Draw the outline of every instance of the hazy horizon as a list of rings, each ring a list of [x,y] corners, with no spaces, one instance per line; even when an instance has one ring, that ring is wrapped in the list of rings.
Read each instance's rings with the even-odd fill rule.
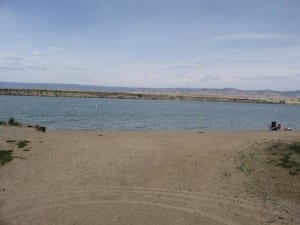
[[[26,1],[18,0],[0,0],[0,82],[55,83],[117,87],[150,88],[233,88],[243,90],[299,90],[300,76],[300,8],[300,1],[296,0],[260,0],[230,0],[226,1],[212,0],[189,0],[185,1],[169,0],[113,0],[109,1],[95,0],[60,0],[46,1],[30,0]]]
[[[231,87],[217,88],[197,87],[193,88],[187,87],[167,87],[163,88],[155,87],[151,87],[135,86],[137,87],[131,86],[108,86],[88,84],[67,83],[46,83],[22,82],[6,82],[0,81],[0,88],[10,88],[13,86],[28,86],[23,88],[27,88],[31,86],[40,86],[38,85],[44,86],[48,86],[46,85],[53,86],[74,86],[91,87],[106,88],[119,89],[117,88],[132,89],[189,89],[194,90],[192,89],[197,89],[202,90],[200,89],[206,90],[204,89],[213,90],[222,90],[231,89],[241,91],[264,91],[285,92],[296,92],[300,91],[300,88],[296,89],[283,90],[269,89],[240,89]]]

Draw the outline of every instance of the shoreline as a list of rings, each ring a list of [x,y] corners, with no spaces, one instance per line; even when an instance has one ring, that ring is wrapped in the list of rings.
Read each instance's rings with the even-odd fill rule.
[[[299,105],[300,103],[297,99],[286,97],[280,97],[276,96],[268,98],[264,97],[264,98],[247,97],[233,96],[206,95],[200,94],[192,94],[158,93],[148,93],[126,92],[114,92],[92,91],[71,91],[59,90],[37,89],[0,89],[0,95],[7,96],[25,96],[48,97],[61,97],[84,98],[96,98],[119,99],[124,99],[147,100],[162,100],[185,101],[215,102],[247,103],[266,104],[280,104],[295,105]]]
[[[294,129],[286,131],[285,130],[281,130],[273,131],[265,129],[258,130],[252,129],[254,130],[111,130],[83,129],[57,129],[47,128],[47,131],[52,132],[96,132],[115,133],[201,133],[228,133],[237,133],[241,132],[245,133],[250,132],[248,133],[261,132],[272,132],[276,133],[277,132],[281,133],[290,132],[299,132],[300,130],[298,129]]]
[[[270,132],[274,133],[278,132],[280,133],[293,132],[299,132],[300,130],[299,129],[285,130],[280,130],[274,131],[266,129],[251,129],[245,130],[247,129],[225,130],[215,130],[209,129],[211,130],[199,129],[192,129],[182,130],[178,129],[160,130],[148,129],[150,130],[144,129],[136,129],[121,130],[113,129],[109,130],[93,129],[76,129],[56,128],[52,128],[44,127],[46,128],[46,132],[95,132],[116,133],[225,133],[229,132],[230,133],[247,132],[251,133],[256,132]],[[36,124],[32,125],[28,125],[24,124],[17,126],[5,125],[1,125],[0,123],[0,127],[6,127],[27,128],[35,128],[35,126],[40,127],[42,126]]]

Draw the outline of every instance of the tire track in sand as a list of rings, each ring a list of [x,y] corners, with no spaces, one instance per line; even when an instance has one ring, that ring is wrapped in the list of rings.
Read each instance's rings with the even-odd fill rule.
[[[28,218],[32,219],[44,214],[52,210],[67,211],[74,207],[83,207],[92,206],[102,208],[110,204],[112,209],[117,205],[130,206],[135,205],[140,208],[147,207],[157,207],[166,210],[180,212],[198,217],[208,218],[215,222],[214,224],[229,224],[233,225],[244,224],[264,224],[268,223],[279,224],[282,222],[282,212],[271,209],[267,209],[257,204],[228,196],[208,193],[170,190],[154,188],[136,188],[114,187],[88,188],[86,187],[79,190],[69,190],[63,197],[52,200],[52,202],[33,202],[22,209],[16,211],[11,209],[6,218],[24,221]],[[293,221],[284,221],[288,224]]]

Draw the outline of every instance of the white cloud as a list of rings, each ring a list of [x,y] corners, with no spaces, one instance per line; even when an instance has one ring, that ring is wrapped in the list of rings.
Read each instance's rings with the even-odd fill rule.
[[[213,39],[213,40],[218,41],[229,41],[248,40],[272,40],[291,41],[298,41],[300,40],[300,36],[298,35],[289,35],[281,34],[261,33],[237,33],[235,34],[231,34],[215,36]]]
[[[42,52],[40,51],[33,51],[32,54],[35,55],[42,55]]]
[[[259,81],[277,81],[290,80],[293,78],[289,76],[267,75],[259,75],[261,76],[255,75],[257,76],[232,76],[232,78],[240,80],[256,82]]]
[[[66,65],[65,64],[61,66],[61,69],[71,71],[77,72],[81,72],[86,71],[86,69],[81,67],[77,67],[68,65]]]
[[[207,81],[213,80],[217,81],[215,80],[221,80],[223,79],[219,76],[217,75],[205,75],[205,77],[203,79]]]
[[[43,54],[42,52],[36,50],[32,52],[30,53],[32,54],[18,55],[13,55],[9,53],[0,53],[0,71],[0,75],[3,75],[4,71],[6,73],[10,72],[14,73],[15,72],[36,72],[47,71],[51,69],[47,64],[48,63],[43,63],[43,57],[34,57]]]
[[[61,47],[50,46],[49,49],[52,51],[63,51],[66,49]]]

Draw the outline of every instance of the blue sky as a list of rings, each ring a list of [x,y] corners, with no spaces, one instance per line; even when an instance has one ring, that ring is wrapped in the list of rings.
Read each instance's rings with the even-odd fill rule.
[[[289,90],[300,89],[300,0],[187,0],[183,1],[171,0],[112,0],[108,1],[96,0],[0,0],[0,81],[56,83],[70,83],[115,86],[148,87],[165,87],[220,88],[230,87],[242,89],[266,89]]]

